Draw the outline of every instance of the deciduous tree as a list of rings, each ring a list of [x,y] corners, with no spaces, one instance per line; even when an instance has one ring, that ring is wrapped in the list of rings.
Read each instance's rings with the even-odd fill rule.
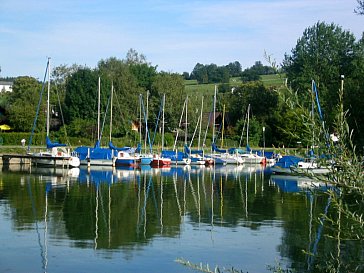
[[[287,73],[288,80],[292,88],[300,93],[302,98],[310,99],[309,92],[311,89],[311,81],[315,80],[318,88],[322,107],[326,113],[325,118],[329,123],[333,120],[335,113],[331,111],[338,102],[338,97],[337,92],[340,80],[340,75],[350,76],[355,69],[354,61],[356,57],[357,47],[354,35],[348,31],[345,31],[340,27],[334,24],[327,24],[323,22],[318,22],[312,27],[306,29],[294,48],[291,55],[285,55],[284,68]]]
[[[41,85],[37,80],[31,77],[19,77],[14,81],[13,88],[13,92],[9,93],[9,97],[8,104],[6,107],[7,112],[9,121],[15,131],[26,132],[31,132],[32,126],[34,121],[39,100],[40,99]],[[40,130],[45,128],[44,124],[45,120],[45,116],[44,114],[46,110],[45,106],[46,96],[44,95],[41,105],[40,110],[40,114],[38,118],[37,126],[36,130]]]

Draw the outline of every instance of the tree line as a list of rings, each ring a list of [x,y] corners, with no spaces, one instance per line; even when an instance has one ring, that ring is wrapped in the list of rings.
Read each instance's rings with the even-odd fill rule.
[[[298,118],[302,109],[291,109],[287,106],[289,90],[293,92],[310,112],[312,101],[312,79],[316,83],[326,128],[329,132],[334,130],[335,117],[338,113],[335,106],[339,100],[338,91],[341,87],[341,75],[345,76],[344,107],[349,111],[348,122],[353,131],[353,139],[360,150],[364,144],[361,134],[364,124],[363,115],[364,101],[357,98],[363,97],[364,69],[364,38],[356,39],[353,34],[332,23],[318,22],[305,30],[290,54],[286,53],[282,67],[265,66],[258,62],[248,69],[242,71],[239,62],[234,62],[224,66],[197,64],[189,77],[206,84],[210,81],[217,83],[218,94],[216,111],[222,112],[224,107],[229,117],[225,130],[227,137],[238,141],[244,129],[247,107],[251,105],[252,113],[249,132],[252,145],[262,145],[263,137],[262,127],[265,128],[265,142],[267,146],[296,146],[298,141],[307,146],[312,144],[311,134]],[[62,114],[68,135],[76,137],[95,138],[95,128],[97,112],[97,100],[98,78],[101,78],[101,94],[103,119],[108,120],[107,107],[112,85],[115,93],[115,100],[112,106],[114,110],[112,133],[114,137],[132,136],[136,139],[135,133],[131,132],[131,124],[140,119],[140,109],[139,98],[143,98],[142,116],[146,111],[146,101],[148,93],[148,118],[150,130],[158,132],[155,124],[160,116],[162,94],[166,94],[165,122],[166,132],[175,133],[181,126],[180,118],[186,94],[184,83],[185,75],[157,71],[157,67],[148,62],[145,56],[131,49],[123,60],[113,57],[100,61],[95,69],[77,65],[62,65],[52,70],[51,102],[55,109],[54,114]],[[17,77],[14,82],[12,93],[2,94],[0,98],[0,107],[4,110],[6,120],[16,132],[30,132],[38,102],[41,83],[30,77]],[[189,96],[188,121],[191,133],[197,124],[201,102],[201,94],[196,93]],[[252,75],[259,74],[279,73],[284,71],[287,79],[287,85],[268,87]],[[212,111],[213,94],[204,97],[204,112]],[[244,78],[243,82],[232,86],[227,83],[229,78],[237,75]],[[44,118],[40,118],[36,132],[44,132],[45,124]],[[65,128],[53,123],[55,131]],[[45,113],[45,99],[42,103],[41,113]],[[104,122],[104,130],[108,133],[108,123]],[[60,101],[61,109],[56,108]],[[171,139],[167,144],[173,145]]]
[[[215,84],[224,83],[229,83],[230,77],[239,77],[244,82],[259,80],[261,74],[262,75],[273,74],[277,72],[270,66],[264,66],[260,61],[256,61],[253,66],[242,70],[242,66],[239,61],[235,61],[223,66],[218,66],[215,64],[204,65],[204,64],[197,63],[191,73],[185,72],[183,74],[184,79],[189,80],[196,80],[200,84],[217,83]]]

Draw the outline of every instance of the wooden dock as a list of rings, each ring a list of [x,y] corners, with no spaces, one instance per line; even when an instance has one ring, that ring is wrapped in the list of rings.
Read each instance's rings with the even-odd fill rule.
[[[32,155],[22,154],[2,154],[4,155],[0,155],[0,165],[4,165],[19,164],[31,164]]]

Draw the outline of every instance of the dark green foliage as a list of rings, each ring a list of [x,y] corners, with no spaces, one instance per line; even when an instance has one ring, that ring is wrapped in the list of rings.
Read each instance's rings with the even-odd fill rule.
[[[357,8],[354,10],[355,13],[359,15],[364,15],[364,1],[362,0],[357,0],[358,4]]]
[[[166,94],[165,111],[165,131],[171,131],[179,126],[179,120],[183,107],[184,100],[186,99],[186,96],[184,88],[184,81],[180,75],[171,73],[161,72],[156,76],[151,89],[151,99],[150,104],[152,112],[149,119],[151,122],[155,122],[158,116],[160,109],[163,95]],[[159,122],[159,126],[161,126],[161,122]],[[160,116],[161,121],[162,116]]]
[[[66,91],[64,110],[66,124],[72,121],[76,119],[92,119],[96,122],[98,90],[98,73],[87,68],[82,68],[84,69],[80,69],[68,78],[66,84]],[[104,99],[106,91],[104,91],[102,96]],[[101,90],[106,90],[103,86]]]
[[[182,75],[185,80],[189,80],[190,78],[190,74],[187,72],[183,72]]]
[[[2,145],[7,146],[13,146],[13,145],[21,147],[21,140],[25,138],[26,142],[25,147],[26,145],[27,147],[31,132],[30,131],[28,132],[6,132],[0,133],[0,137],[1,137],[3,141]],[[32,142],[33,145],[44,145],[45,143],[45,133],[39,133],[33,135]]]
[[[242,72],[242,68],[241,64],[237,61],[230,63],[226,66],[228,70],[231,77],[238,77],[240,76]]]
[[[230,76],[230,72],[228,67],[226,66],[218,66],[215,64],[205,65],[198,63],[197,63],[193,70],[191,74],[191,79],[196,79],[199,84],[216,83],[225,83],[229,82]]]
[[[242,72],[241,79],[243,82],[258,81],[260,78],[260,74],[258,74],[254,71],[247,69]]]
[[[157,74],[156,69],[156,67],[149,66],[148,64],[144,63],[142,64],[130,64],[129,69],[130,67],[130,72],[134,75],[137,81],[139,86],[146,90],[150,90],[154,79]]]
[[[363,45],[363,41],[356,42],[353,34],[334,24],[329,25],[322,22],[318,22],[312,27],[305,30],[302,37],[298,41],[296,46],[292,51],[292,55],[285,55],[284,68],[288,77],[288,81],[292,88],[298,92],[302,102],[306,101],[307,107],[311,103],[309,93],[311,89],[311,81],[315,79],[319,93],[320,101],[324,114],[324,118],[328,128],[332,128],[336,113],[336,106],[338,102],[338,91],[340,87],[340,76],[344,74],[346,83],[344,95],[344,105],[349,109],[352,114],[349,119],[349,124],[353,126],[353,129],[359,128],[358,123],[361,119],[362,106],[357,98],[362,96],[364,91],[360,84],[364,81],[363,66],[363,58],[364,54]],[[357,134],[355,140],[358,143],[362,143],[361,136]]]
[[[14,82],[13,87],[13,91],[9,94],[6,107],[6,110],[10,124],[14,131],[23,132],[30,132],[31,130],[36,113],[37,106],[40,98],[41,85],[36,79],[29,77],[18,77]],[[45,115],[41,114],[45,112],[46,108],[45,107],[46,95],[44,95],[43,100],[41,107],[36,130],[40,130],[45,127]]]
[[[233,92],[227,92],[221,96],[221,103],[226,105],[226,111],[229,117],[229,121],[231,125],[236,127],[235,133],[240,137],[245,122],[247,117],[247,111],[249,103],[250,105],[250,117],[251,127],[249,131],[249,136],[251,136],[252,144],[257,145],[261,142],[262,136],[262,126],[271,127],[277,126],[274,124],[270,124],[271,118],[273,116],[278,105],[278,94],[272,90],[268,89],[260,82],[250,82],[234,88]],[[267,133],[267,142],[271,146],[272,140]]]
[[[231,92],[231,88],[230,84],[220,84],[218,87],[219,93],[224,93]]]
[[[256,61],[254,65],[251,67],[244,70],[241,74],[241,78],[243,82],[256,81],[258,81],[259,80],[261,75],[265,75],[272,74],[276,73],[274,69],[272,67],[268,66],[263,66],[263,65],[260,61]]]
[[[69,135],[77,137],[82,137],[96,139],[97,137],[95,133],[96,133],[96,124],[94,120],[75,118],[70,123],[67,127],[67,131]]]
[[[286,55],[284,63],[285,68],[291,87],[301,93],[311,89],[311,81],[314,79],[320,92],[320,97],[323,109],[333,109],[338,102],[337,91],[339,88],[340,75],[344,75],[349,76],[354,70],[353,62],[355,58],[356,51],[355,38],[349,31],[343,31],[340,27],[333,24],[328,25],[322,22],[318,22],[312,27],[305,30],[302,37],[298,41],[296,46],[292,51],[292,56]],[[333,119],[333,115],[328,114],[326,117],[328,121]]]

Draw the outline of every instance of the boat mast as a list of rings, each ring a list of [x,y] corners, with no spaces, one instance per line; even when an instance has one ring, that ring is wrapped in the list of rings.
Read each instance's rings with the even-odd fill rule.
[[[185,114],[186,118],[185,123],[185,145],[187,144],[188,132],[188,128],[187,130],[188,126],[187,124],[188,112],[188,107],[187,109],[188,103],[188,95],[186,98],[186,105]]]
[[[174,151],[176,148],[177,142],[179,134],[179,130],[181,127],[183,116],[185,112],[185,107],[187,107],[187,97],[184,102],[183,108],[181,114],[177,130],[175,139],[173,149]]]
[[[100,141],[100,83],[101,85],[100,80],[100,76],[98,79],[98,111],[97,126],[97,140]]]
[[[198,150],[200,150],[200,146],[201,134],[202,121],[203,109],[203,104],[204,98],[202,95],[202,101],[200,116],[199,131],[198,146]]]
[[[148,130],[148,106],[149,94],[149,90],[147,90],[146,101],[146,107],[145,122],[145,129],[146,127],[145,136],[145,153],[147,150],[147,146]]]
[[[215,142],[215,127],[216,111],[216,98],[217,90],[217,86],[215,85],[214,97],[213,102],[213,134],[212,139],[214,144]]]
[[[49,137],[50,119],[50,57],[48,57],[48,72],[47,70],[48,78],[48,82],[47,99],[47,112],[46,129],[46,136]]]
[[[165,100],[165,94],[163,95],[162,108],[162,150],[163,152],[164,144],[164,116]]]
[[[225,111],[225,104],[223,105],[223,109],[222,124],[222,129],[221,144],[221,148],[223,148],[224,132],[224,127]]]
[[[250,110],[250,104],[248,105],[247,116],[247,145],[246,143],[247,147],[249,143],[249,124]]]
[[[140,111],[139,115],[140,113],[139,122],[139,130],[140,144],[141,146],[142,140],[142,94],[140,94],[139,97],[139,113]]]
[[[110,137],[109,141],[111,141],[112,137],[112,128],[113,112],[113,94],[114,90],[113,83],[112,84],[111,92],[110,101],[111,106],[110,111],[110,135],[109,139]]]
[[[311,109],[312,125],[312,145],[311,149],[313,152],[313,148],[315,145],[315,134],[314,130],[315,126],[314,109],[314,94],[315,96],[314,91],[315,91],[314,88],[314,82],[312,79],[311,94],[312,101],[311,105]]]

